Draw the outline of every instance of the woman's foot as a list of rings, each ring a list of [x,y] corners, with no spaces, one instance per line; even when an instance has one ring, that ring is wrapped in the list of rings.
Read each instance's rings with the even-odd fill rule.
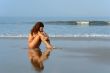
[[[53,46],[52,45],[49,45],[45,47],[50,51],[54,50],[53,49]]]

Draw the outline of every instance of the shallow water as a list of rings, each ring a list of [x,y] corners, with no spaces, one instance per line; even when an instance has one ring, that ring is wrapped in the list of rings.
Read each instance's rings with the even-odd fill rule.
[[[28,53],[27,44],[27,40],[25,39],[0,39],[1,50],[0,53],[0,73],[110,73],[110,44],[109,46],[110,41],[106,41],[100,40],[102,41],[96,40],[62,40],[58,39],[58,40],[51,39],[53,44],[55,47],[55,48],[51,53],[49,57],[45,62],[44,60],[44,70],[43,70],[40,72],[35,70],[30,61],[28,58],[27,51]],[[42,45],[41,44],[41,49],[44,50],[44,46]]]

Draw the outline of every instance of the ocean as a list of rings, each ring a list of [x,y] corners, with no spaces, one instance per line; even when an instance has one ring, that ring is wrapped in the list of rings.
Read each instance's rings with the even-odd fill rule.
[[[89,21],[72,20],[54,20],[46,19],[29,18],[25,18],[7,17],[1,17],[0,20],[0,44],[1,48],[0,53],[0,73],[110,73],[110,29],[110,25],[108,21],[97,21],[93,20]],[[31,29],[37,21],[42,21],[44,24],[44,30],[49,34],[51,42],[54,47],[53,51],[50,54],[48,59],[44,61],[43,60],[44,69],[40,71],[38,70],[36,70],[36,68],[30,61],[28,57],[28,53],[27,38],[29,33]],[[43,52],[45,49],[45,45],[42,43],[40,47]]]
[[[107,24],[107,21],[81,21],[77,20],[79,21],[73,20],[74,21],[70,20],[51,20],[43,19],[43,20],[35,18],[31,18],[27,17],[29,18],[24,17],[26,18],[20,17],[22,18],[12,17],[6,17],[8,18],[4,17],[5,18],[1,17],[0,20],[0,37],[6,37],[10,36],[11,38],[11,36],[20,37],[27,37],[29,32],[30,32],[31,29],[37,21],[41,21],[43,22],[45,27],[44,29],[50,36],[51,37],[57,37],[59,36],[64,37],[68,36],[66,37],[82,37],[80,36],[87,37],[110,37],[110,25],[109,21]],[[89,22],[90,23],[85,23],[85,22]],[[78,22],[80,23],[77,23]]]

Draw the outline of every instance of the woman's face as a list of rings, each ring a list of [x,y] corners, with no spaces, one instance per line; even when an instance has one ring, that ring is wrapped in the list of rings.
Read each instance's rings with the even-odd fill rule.
[[[38,31],[43,32],[43,27],[40,27],[40,30]]]

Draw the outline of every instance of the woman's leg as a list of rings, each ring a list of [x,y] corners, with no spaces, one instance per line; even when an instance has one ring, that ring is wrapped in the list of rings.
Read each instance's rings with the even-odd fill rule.
[[[52,46],[49,41],[44,39],[41,37],[40,37],[42,41],[46,46],[46,48],[52,50],[53,47]]]
[[[38,34],[32,41],[29,45],[29,48],[33,49],[34,48],[39,47],[39,44],[38,46],[40,38]]]
[[[49,38],[44,36],[43,34],[39,33],[39,36],[42,41],[46,46],[46,48],[52,50],[53,47],[52,46],[50,43],[50,42]]]

